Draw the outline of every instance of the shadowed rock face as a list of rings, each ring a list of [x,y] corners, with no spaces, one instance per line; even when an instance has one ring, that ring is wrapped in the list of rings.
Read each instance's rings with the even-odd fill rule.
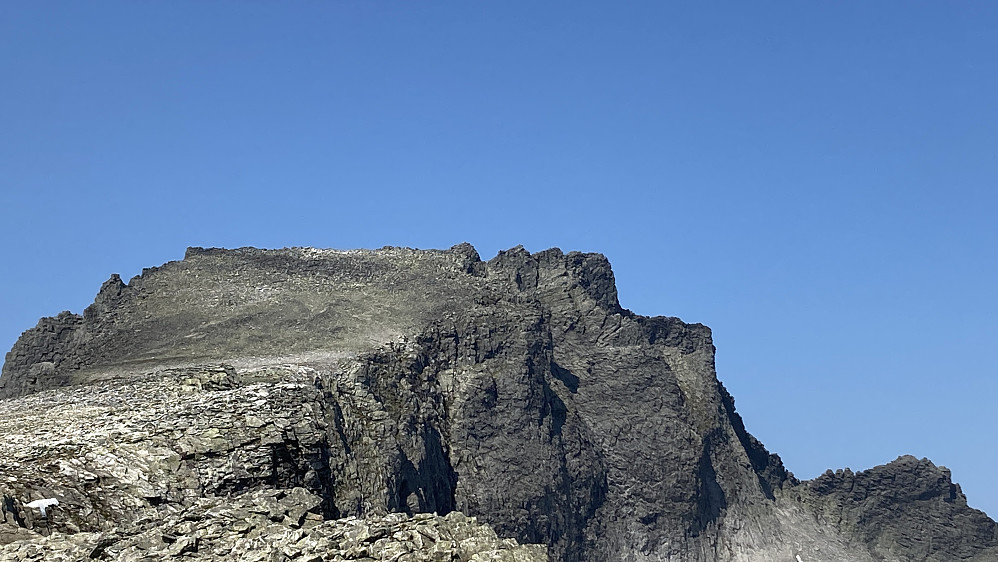
[[[457,511],[476,516],[505,537],[545,545],[556,560],[993,560],[998,558],[995,523],[969,506],[945,469],[908,457],[862,473],[839,472],[801,484],[745,428],[731,397],[715,376],[710,329],[671,318],[638,316],[619,307],[611,266],[603,255],[549,250],[532,255],[518,246],[484,263],[466,243],[442,252],[392,248],[374,251],[189,249],[184,260],[145,271],[126,285],[113,275],[81,317],[66,312],[26,332],[7,356],[0,383],[4,411],[0,429],[7,437],[0,450],[4,499],[0,541],[37,540],[39,529],[76,533],[115,532],[126,538],[148,532],[144,524],[216,498],[298,488],[318,499],[307,509],[327,519]],[[43,520],[25,504],[46,497],[60,497],[60,506]]]

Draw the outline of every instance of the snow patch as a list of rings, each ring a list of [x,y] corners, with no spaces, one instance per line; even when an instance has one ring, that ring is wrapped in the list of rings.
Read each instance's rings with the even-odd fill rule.
[[[28,507],[38,509],[41,513],[42,517],[46,515],[47,508],[59,505],[59,501],[54,498],[47,498],[43,499],[35,500],[25,505]]]

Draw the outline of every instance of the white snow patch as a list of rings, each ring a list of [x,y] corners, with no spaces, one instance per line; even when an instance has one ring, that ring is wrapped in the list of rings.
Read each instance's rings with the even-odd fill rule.
[[[45,516],[48,507],[55,506],[59,506],[59,501],[54,498],[47,498],[43,499],[35,500],[25,505],[31,508],[39,509],[42,515]]]

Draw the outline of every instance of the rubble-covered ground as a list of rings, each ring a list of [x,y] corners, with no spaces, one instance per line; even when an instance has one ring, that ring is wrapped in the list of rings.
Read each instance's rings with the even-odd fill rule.
[[[363,519],[352,517],[327,521],[309,510],[318,506],[320,499],[301,488],[289,490],[262,490],[234,498],[205,498],[163,519],[138,521],[131,529],[96,533],[54,534],[38,539],[23,539],[0,547],[0,560],[14,562],[71,562],[87,560],[148,561],[169,559],[188,560],[235,560],[249,562],[273,562],[284,561],[313,562],[341,560],[420,562],[538,562],[547,560],[545,548],[539,545],[519,545],[513,539],[499,539],[491,528],[456,511],[443,516],[433,514],[418,514],[412,517],[399,513]]]
[[[327,470],[331,449],[346,457],[345,447],[328,446],[327,419],[315,399],[322,394],[315,370],[287,365],[239,373],[227,366],[205,366],[149,373],[136,378],[106,380],[94,384],[40,393],[5,403],[6,411],[0,421],[0,470],[0,561],[160,560],[164,559],[274,561],[366,560],[425,561],[547,560],[545,546],[520,546],[514,539],[499,539],[491,528],[454,510],[445,515],[388,513],[384,497],[360,499],[368,507],[363,516],[335,517],[351,510],[337,508],[337,491],[315,472]],[[359,480],[339,479],[340,507],[358,502],[356,496],[383,486],[384,471],[370,470],[362,479],[357,459],[333,459],[344,475],[354,471]],[[57,499],[59,504],[42,510],[28,506],[34,500]],[[384,416],[370,410],[361,417],[385,427]],[[351,391],[337,388],[334,392],[346,404]],[[354,396],[360,410],[362,397]],[[360,442],[353,449],[366,450]]]

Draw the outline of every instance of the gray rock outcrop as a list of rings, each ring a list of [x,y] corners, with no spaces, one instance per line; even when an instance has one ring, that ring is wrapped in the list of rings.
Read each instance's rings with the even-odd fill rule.
[[[466,243],[443,252],[390,248],[375,251],[190,249],[185,259],[143,272],[127,284],[112,276],[82,316],[64,313],[26,332],[7,356],[0,382],[4,416],[0,420],[3,505],[0,542],[74,552],[109,534],[146,544],[149,521],[184,521],[185,513],[288,493],[315,499],[308,507],[274,520],[304,538],[301,515],[324,529],[339,521],[432,521],[419,514],[475,516],[498,534],[519,544],[543,544],[553,560],[791,561],[998,560],[995,523],[968,505],[946,470],[908,457],[868,471],[832,473],[802,484],[746,430],[731,397],[716,377],[710,329],[673,318],[640,316],[620,307],[610,264],[602,255],[552,250],[533,254],[516,247],[485,263]],[[186,533],[197,545],[233,542],[192,526]],[[44,518],[23,506],[46,497],[61,503]],[[529,556],[512,543],[504,555],[487,549],[457,556]],[[199,556],[176,540],[153,545]],[[123,560],[138,551],[108,546],[106,552]],[[274,553],[288,545],[274,538]]]
[[[237,560],[247,562],[267,562],[289,560],[309,562],[357,560],[430,562],[449,561],[476,562],[544,562],[548,560],[544,547],[539,545],[519,545],[511,539],[500,539],[491,528],[455,511],[446,515],[420,514],[411,517],[398,513],[364,519],[352,517],[328,521],[308,510],[318,506],[320,499],[299,488],[289,490],[262,490],[231,498],[203,498],[184,509],[155,520],[140,521],[131,527],[103,533],[56,534],[12,542],[0,547],[0,560],[22,562],[73,562],[87,560],[116,560],[124,562],[160,560]]]

